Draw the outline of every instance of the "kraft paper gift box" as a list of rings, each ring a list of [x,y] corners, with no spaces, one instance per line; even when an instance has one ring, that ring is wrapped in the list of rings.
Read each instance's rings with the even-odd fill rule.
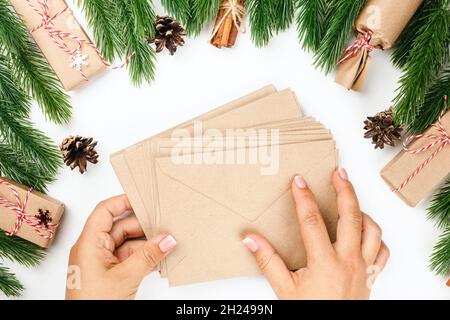
[[[397,195],[410,206],[414,207],[446,178],[450,173],[450,144],[447,144],[436,156],[436,157],[428,163],[404,188],[397,192]],[[438,144],[425,152],[417,154],[412,154],[402,151],[395,157],[382,169],[381,174],[382,177],[390,187],[393,190],[397,188],[423,163],[429,158],[431,154],[437,150],[441,144]],[[408,145],[409,150],[416,150],[428,145],[434,141],[432,139],[420,138]],[[444,129],[450,133],[450,113],[448,110],[442,118],[442,124]],[[433,126],[424,133],[443,137]]]
[[[28,217],[32,224],[37,224],[38,220],[34,217],[39,214],[39,209],[48,210],[49,216],[53,219],[47,229],[39,229],[41,234],[45,236],[50,235],[49,229],[54,234],[50,239],[42,236],[33,228],[31,224],[24,221],[15,235],[19,237],[34,243],[39,246],[47,249],[51,244],[54,238],[57,227],[52,225],[58,225],[63,214],[64,210],[64,206],[61,202],[39,192],[33,191],[29,194],[28,201],[25,201],[30,188],[12,181],[5,178],[0,178],[0,233],[5,231],[9,233],[14,230],[14,226],[18,218],[18,213],[10,208],[5,207],[5,200],[15,207],[20,206],[13,192],[17,192],[21,204],[25,204],[23,211]],[[14,191],[10,189],[7,184],[12,184]]]
[[[71,54],[67,53],[60,48],[58,46],[43,26],[30,34],[34,39],[58,77],[65,90],[69,91],[86,82],[80,71],[71,67],[72,59]],[[85,32],[77,21],[64,0],[45,0],[49,8],[49,15],[52,16],[67,8],[68,9],[52,20],[52,27],[63,32],[68,32],[73,35],[81,38],[86,41],[91,42]],[[41,24],[42,18],[29,4],[26,0],[9,0],[14,8],[30,31]],[[92,78],[98,72],[105,69],[105,65],[95,49],[84,43],[80,55],[87,57],[87,65],[82,66],[82,71],[88,79]],[[76,50],[78,45],[76,41],[64,38],[57,40],[67,45],[70,50]],[[37,9],[41,11],[40,0],[30,0],[31,4]]]
[[[362,40],[367,31],[371,30],[373,34],[370,39],[369,44],[375,48],[383,50],[389,49],[393,46],[403,30],[414,15],[417,10],[423,2],[423,0],[368,0],[355,22],[354,28],[358,39]],[[339,65],[336,76],[336,82],[349,89],[357,91],[362,91],[368,72],[368,66],[371,58],[368,48],[362,48],[357,51],[356,56],[344,61]]]

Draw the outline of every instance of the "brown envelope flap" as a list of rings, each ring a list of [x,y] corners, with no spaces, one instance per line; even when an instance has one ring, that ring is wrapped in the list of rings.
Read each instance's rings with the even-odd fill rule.
[[[156,158],[156,165],[164,174],[209,198],[250,221],[254,221],[289,189],[290,181],[295,174],[301,174],[306,177],[317,169],[321,170],[320,163],[327,158],[336,156],[334,141],[321,141],[309,143],[284,145],[279,146],[279,169],[276,175],[261,175],[261,168],[267,168],[267,165],[253,164],[175,164],[170,157]]]

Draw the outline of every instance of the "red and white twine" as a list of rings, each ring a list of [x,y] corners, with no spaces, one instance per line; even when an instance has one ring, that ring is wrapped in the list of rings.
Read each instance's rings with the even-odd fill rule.
[[[41,224],[39,219],[37,217],[27,214],[25,210],[29,197],[33,189],[29,189],[22,203],[18,193],[14,185],[0,178],[0,184],[6,186],[13,194],[15,198],[16,203],[13,203],[4,198],[5,197],[0,196],[0,206],[2,206],[13,211],[17,214],[17,219],[11,232],[4,232],[9,236],[13,236],[17,234],[24,222],[34,229],[40,236],[46,239],[50,239],[54,236],[54,231],[58,226],[58,224],[48,223],[47,226]]]
[[[445,95],[444,100],[444,109],[438,119],[437,123],[436,123],[431,126],[438,131],[439,135],[423,134],[414,135],[409,137],[404,141],[403,146],[404,151],[410,154],[414,155],[422,153],[427,151],[435,147],[435,146],[439,146],[423,163],[418,166],[410,176],[401,183],[398,187],[393,190],[393,192],[399,192],[419,174],[445,147],[450,145],[450,133],[443,127],[442,122],[442,117],[444,112],[447,108],[445,106],[447,101],[447,97]],[[429,144],[418,149],[410,149],[406,146],[414,140],[423,139],[422,138],[435,140]]]
[[[347,60],[348,60],[357,55],[358,52],[363,48],[367,49],[369,53],[370,52],[372,51],[374,47],[370,43],[370,41],[373,35],[373,31],[372,30],[368,30],[364,35],[363,37],[358,37],[351,46],[347,47],[343,52],[343,57],[339,60],[338,64],[341,64]]]
[[[69,32],[59,30],[55,28],[53,20],[71,9],[67,7],[54,14],[50,14],[50,10],[48,4],[48,0],[37,0],[39,7],[34,6],[31,0],[25,0],[28,4],[41,18],[41,22],[29,31],[32,33],[40,29],[45,30],[53,41],[58,47],[69,55],[72,56],[78,52],[81,53],[83,45],[86,45],[94,49],[104,65],[109,69],[119,69],[129,64],[129,60],[134,54],[134,53],[127,57],[125,61],[121,65],[115,66],[106,61],[97,47],[90,41],[75,35]],[[72,49],[67,45],[66,40],[70,40],[76,43],[76,48]],[[79,71],[84,80],[89,81],[86,75],[81,69]]]

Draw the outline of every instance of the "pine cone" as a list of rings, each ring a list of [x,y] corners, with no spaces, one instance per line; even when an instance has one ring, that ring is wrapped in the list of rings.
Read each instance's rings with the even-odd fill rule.
[[[93,142],[93,138],[84,138],[80,136],[71,136],[65,139],[64,139],[60,147],[63,157],[64,163],[72,169],[72,170],[78,167],[81,174],[87,171],[87,162],[90,162],[94,164],[98,163],[98,155],[95,149],[97,142]]]
[[[156,32],[155,37],[147,39],[149,44],[155,43],[156,47],[156,52],[160,52],[166,47],[172,56],[177,50],[177,46],[183,46],[185,42],[183,38],[186,34],[184,28],[174,19],[167,16],[162,17],[158,16],[156,23]]]
[[[364,135],[364,138],[372,138],[372,144],[374,144],[376,149],[378,148],[383,149],[385,144],[392,146],[395,146],[396,142],[401,140],[401,132],[404,130],[394,122],[392,108],[387,110],[379,113],[372,117],[367,117],[367,120],[363,122],[365,125],[364,130],[367,130]]]

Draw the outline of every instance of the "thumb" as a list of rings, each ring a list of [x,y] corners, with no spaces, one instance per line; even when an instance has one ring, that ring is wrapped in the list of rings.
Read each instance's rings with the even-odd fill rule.
[[[248,234],[243,241],[244,245],[252,252],[260,269],[267,279],[278,297],[282,297],[284,292],[294,284],[292,274],[288,269],[285,263],[270,243],[263,237],[256,234]]]
[[[149,240],[137,251],[116,267],[118,267],[129,276],[139,282],[147,275],[152,272],[155,271],[159,263],[173,250],[176,245],[176,240],[169,234],[165,233],[157,236]]]

